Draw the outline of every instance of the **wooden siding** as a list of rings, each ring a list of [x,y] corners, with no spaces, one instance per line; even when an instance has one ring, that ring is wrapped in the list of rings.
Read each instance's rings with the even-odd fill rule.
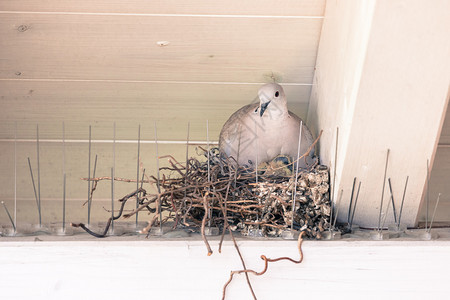
[[[137,140],[137,126],[141,125],[143,142],[154,140],[154,122],[157,122],[159,140],[184,142],[187,134],[187,123],[190,122],[190,140],[206,141],[206,121],[209,120],[211,141],[217,141],[221,126],[235,110],[255,100],[258,88],[261,84],[275,80],[285,86],[290,109],[306,119],[325,5],[325,0],[292,0],[280,2],[275,0],[227,1],[196,0],[187,2],[178,0],[162,1],[131,0],[57,1],[0,1],[0,197],[11,209],[14,192],[14,134],[17,125],[18,218],[22,221],[33,221],[35,216],[35,204],[27,162],[29,156],[34,164],[36,160],[36,125],[39,124],[41,143],[42,192],[45,222],[57,221],[60,217],[62,144],[45,140],[61,140],[63,121],[66,129],[66,139],[87,141],[89,125],[92,125],[92,139],[110,141],[102,144],[94,143],[93,157],[99,153],[98,175],[108,175],[112,164],[111,153],[112,126],[116,122],[118,140]],[[87,187],[79,178],[87,175],[87,143],[67,143],[66,165],[68,185],[67,196],[70,201],[71,219],[86,215],[81,205],[87,193]],[[136,166],[136,143],[118,145],[116,158],[117,176],[134,178]],[[142,150],[142,160],[149,172],[155,172],[154,144],[144,144]],[[160,145],[160,154],[173,154],[177,159],[184,160],[185,145]],[[95,198],[107,205],[109,190],[106,183],[96,193]],[[117,197],[128,192],[131,187],[118,184]],[[105,213],[101,204],[94,214],[101,217]],[[165,46],[159,46],[158,42],[170,42]],[[0,224],[8,221],[0,217]]]

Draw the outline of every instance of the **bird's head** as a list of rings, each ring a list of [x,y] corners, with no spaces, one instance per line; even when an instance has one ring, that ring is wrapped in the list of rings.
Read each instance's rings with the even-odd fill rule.
[[[258,96],[260,101],[259,110],[260,117],[262,117],[266,110],[268,111],[271,117],[275,117],[284,114],[287,110],[287,106],[286,97],[283,89],[280,84],[274,83],[269,83],[264,85],[260,88],[258,92]]]

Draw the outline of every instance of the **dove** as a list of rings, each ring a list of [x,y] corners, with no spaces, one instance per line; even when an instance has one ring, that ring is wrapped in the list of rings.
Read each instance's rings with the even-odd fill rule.
[[[252,168],[261,163],[270,161],[276,157],[282,155],[290,157],[293,161],[297,160],[299,139],[300,124],[302,124],[300,156],[307,152],[313,142],[313,137],[309,129],[297,115],[288,110],[286,96],[282,86],[276,83],[270,83],[261,86],[258,92],[259,103],[252,103],[241,108],[231,115],[224,125],[220,133],[219,142],[219,148],[220,152],[228,157],[231,157],[241,166]],[[299,161],[299,168],[306,168],[313,163],[314,148],[312,148],[305,158]]]

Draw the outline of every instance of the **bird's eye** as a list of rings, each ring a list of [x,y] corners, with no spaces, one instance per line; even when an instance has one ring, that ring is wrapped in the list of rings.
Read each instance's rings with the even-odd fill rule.
[[[277,91],[276,90],[275,97],[278,97],[279,95],[279,91]]]

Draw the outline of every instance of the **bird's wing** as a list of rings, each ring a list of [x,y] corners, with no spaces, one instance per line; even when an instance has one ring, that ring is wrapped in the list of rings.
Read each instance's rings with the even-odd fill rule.
[[[301,152],[305,151],[310,147],[314,140],[313,136],[311,132],[304,121],[294,113],[290,111],[289,112],[289,116],[292,120],[294,124],[296,124],[297,128],[295,131],[296,136],[298,137],[299,132],[298,131],[299,125],[300,127],[300,122],[303,122],[302,131],[302,141]],[[295,146],[295,152],[293,149],[293,152],[297,153],[298,149],[298,145],[292,145],[293,147]],[[314,153],[314,147],[310,152],[309,156],[312,156]],[[295,139],[298,144],[298,138],[296,138]]]
[[[240,128],[245,124],[244,120],[248,117],[249,113],[253,113],[257,109],[259,105],[258,103],[254,103],[245,106],[234,112],[224,124],[220,133],[219,140],[219,148],[224,151],[227,155],[231,154],[226,151],[226,144],[237,142],[239,135]]]

